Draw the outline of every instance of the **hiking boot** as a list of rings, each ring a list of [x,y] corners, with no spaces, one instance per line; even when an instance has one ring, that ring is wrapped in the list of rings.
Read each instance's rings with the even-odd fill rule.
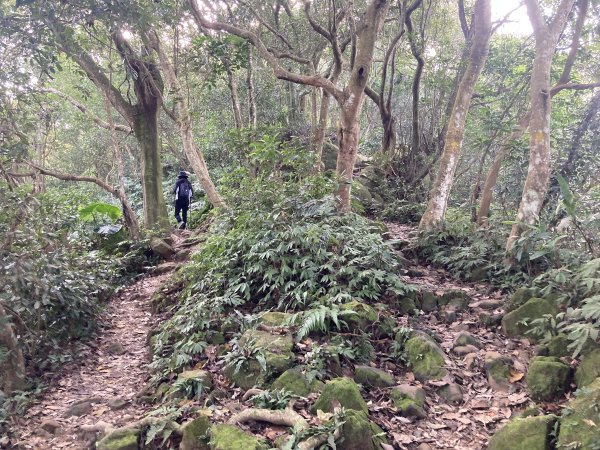
[[[178,228],[183,230],[184,229],[186,228],[186,223],[182,221],[181,223],[180,221]]]

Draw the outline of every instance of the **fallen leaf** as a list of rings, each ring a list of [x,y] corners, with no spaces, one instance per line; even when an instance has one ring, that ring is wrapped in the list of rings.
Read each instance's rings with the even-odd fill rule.
[[[514,372],[512,370],[509,378],[509,382],[512,383],[514,383],[519,381],[523,378],[525,374],[521,372]]]
[[[596,423],[589,419],[583,419],[583,423],[584,422],[590,426],[597,428],[599,426]]]

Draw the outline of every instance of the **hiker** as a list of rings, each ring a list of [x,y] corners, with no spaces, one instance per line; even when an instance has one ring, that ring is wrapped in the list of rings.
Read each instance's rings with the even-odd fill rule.
[[[178,179],[174,187],[173,192],[175,195],[175,217],[177,221],[179,229],[185,229],[187,221],[187,214],[191,201],[193,193],[192,185],[188,178],[188,173],[185,171],[180,171],[178,175]],[[179,215],[181,211],[183,218]]]

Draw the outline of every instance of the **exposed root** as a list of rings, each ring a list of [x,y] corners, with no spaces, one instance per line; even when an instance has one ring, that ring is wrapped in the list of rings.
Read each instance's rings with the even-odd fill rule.
[[[252,388],[252,389],[247,390],[243,396],[242,397],[242,401],[245,401],[249,399],[250,397],[258,395],[264,392],[264,390],[256,388]]]
[[[308,422],[301,415],[294,411],[290,405],[284,410],[273,410],[257,408],[251,408],[233,415],[228,422],[230,424],[244,423],[250,421],[258,421],[267,422],[276,425],[283,425],[291,427],[296,426],[303,430],[305,430],[309,428]]]
[[[322,445],[327,442],[329,434],[323,432],[323,434],[312,437],[304,441],[297,444],[297,450],[313,450],[320,447]],[[337,428],[333,434],[335,440],[338,440],[341,436],[341,428]]]

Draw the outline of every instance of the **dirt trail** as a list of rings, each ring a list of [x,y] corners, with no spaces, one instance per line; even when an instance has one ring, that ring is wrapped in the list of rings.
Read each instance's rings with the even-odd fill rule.
[[[57,449],[82,449],[94,448],[96,431],[85,431],[87,427],[105,423],[115,428],[140,419],[146,413],[148,408],[136,402],[136,396],[144,387],[149,379],[147,337],[153,321],[150,309],[150,300],[155,292],[171,274],[177,265],[170,261],[155,268],[153,272],[122,290],[109,300],[100,320],[102,324],[98,340],[86,343],[91,349],[87,358],[77,360],[63,369],[52,381],[44,393],[19,421],[15,431],[20,436],[11,448],[44,450]],[[174,248],[178,248],[187,231],[183,236],[173,236]]]
[[[416,264],[410,267],[412,276],[405,276],[406,281],[439,295],[451,290],[461,290],[473,299],[467,310],[456,312],[455,318],[445,316],[443,312],[437,311],[414,318],[405,318],[407,326],[435,332],[445,354],[446,364],[449,374],[443,381],[426,383],[422,386],[427,392],[427,417],[419,421],[391,415],[385,408],[372,410],[375,420],[388,431],[388,438],[398,449],[438,449],[479,450],[485,448],[489,439],[496,429],[517,412],[531,404],[523,377],[534,348],[525,340],[512,340],[505,337],[499,327],[483,325],[480,314],[501,314],[504,296],[488,284],[456,281],[445,270]],[[513,361],[511,381],[507,388],[500,390],[491,388],[484,366],[485,355],[489,352],[496,352]],[[454,339],[465,330],[482,342],[481,347],[469,356],[455,354]],[[411,242],[415,233],[412,227],[395,224],[388,224],[391,236]],[[453,401],[440,398],[440,387],[449,384],[457,385],[462,393]],[[409,372],[408,377],[399,382],[415,384]],[[557,405],[547,404],[546,409],[557,408]]]

